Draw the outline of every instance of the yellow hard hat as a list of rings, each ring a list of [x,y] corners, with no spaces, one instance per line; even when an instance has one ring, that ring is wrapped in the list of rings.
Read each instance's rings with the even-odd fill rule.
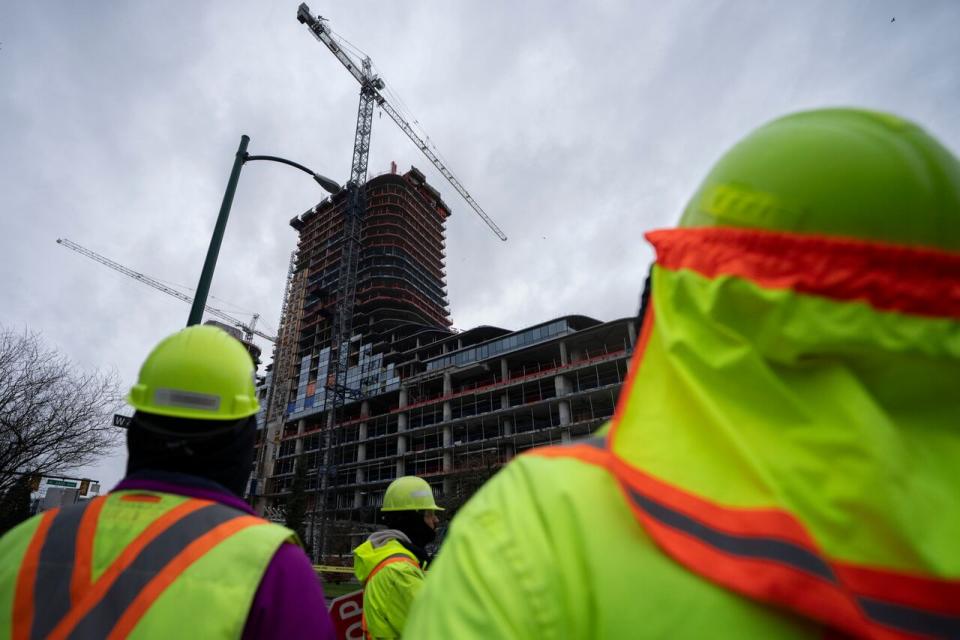
[[[442,511],[443,509],[436,505],[431,487],[424,479],[414,476],[403,476],[393,481],[386,490],[381,511],[386,512],[415,510],[437,510]]]
[[[249,354],[240,342],[220,329],[205,325],[196,325],[185,328],[161,341],[151,352],[142,365],[137,382],[131,389],[126,399],[137,411],[163,416],[192,419],[225,421],[238,420],[255,414],[259,409],[254,383],[254,364]]]
[[[680,227],[731,226],[849,238],[960,251],[960,163],[954,155],[916,124],[891,114],[836,107],[792,114],[763,125],[737,144],[717,162],[688,205],[680,222]]]

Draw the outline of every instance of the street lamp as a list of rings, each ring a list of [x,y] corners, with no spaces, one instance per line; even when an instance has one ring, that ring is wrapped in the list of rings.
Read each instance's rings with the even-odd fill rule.
[[[294,167],[308,174],[323,188],[331,194],[336,194],[341,190],[341,186],[331,179],[316,173],[301,164],[279,157],[262,155],[254,156],[248,154],[247,149],[250,139],[247,135],[242,135],[241,139],[213,233],[188,319],[187,326],[195,325],[201,322],[225,229],[242,166],[249,161],[260,160],[277,162]]]

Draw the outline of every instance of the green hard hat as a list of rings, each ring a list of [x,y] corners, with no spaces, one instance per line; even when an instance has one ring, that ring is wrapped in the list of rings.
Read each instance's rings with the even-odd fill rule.
[[[436,505],[431,487],[424,479],[414,476],[404,476],[394,480],[388,487],[385,493],[381,512],[416,510],[444,510]]]
[[[688,205],[680,221],[680,227],[732,226],[846,237],[955,251],[960,250],[960,164],[955,156],[916,124],[888,114],[862,110],[837,108],[808,111],[785,116],[760,127],[727,152],[714,166]]]
[[[259,409],[254,384],[255,369],[252,358],[240,342],[222,330],[211,326],[195,325],[186,328],[162,340],[150,353],[140,369],[138,381],[131,389],[126,399],[137,410],[149,414],[192,419],[225,421],[241,419],[255,414]]]

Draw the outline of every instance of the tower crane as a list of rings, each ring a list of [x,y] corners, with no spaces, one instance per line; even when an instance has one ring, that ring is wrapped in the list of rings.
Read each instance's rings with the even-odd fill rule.
[[[55,241],[61,245],[158,290],[188,303],[194,302],[192,297],[174,289],[149,276],[145,275],[109,259],[65,238],[59,238]],[[256,329],[256,323],[259,318],[259,314],[254,314],[250,323],[248,324],[216,308],[206,305],[205,310],[210,314],[228,322],[241,329],[247,342],[252,341],[252,336],[256,335],[271,342],[276,342],[277,338]]]
[[[391,118],[501,240],[506,241],[507,237],[470,194],[438,156],[383,94],[386,86],[382,78],[374,73],[371,59],[365,55],[359,61],[344,49],[344,42],[333,33],[322,16],[313,16],[306,3],[298,6],[297,19],[326,47],[360,84],[360,96],[350,178],[347,184],[348,202],[345,213],[340,247],[340,265],[331,336],[327,397],[332,401],[328,406],[331,428],[326,430],[323,481],[318,483],[318,492],[322,492],[321,504],[324,512],[320,525],[320,548],[317,547],[317,536],[313,535],[315,555],[324,555],[326,543],[326,514],[330,484],[336,485],[335,456],[338,426],[337,413],[349,393],[345,381],[355,302],[356,285],[360,248],[360,223],[366,209],[364,186],[366,179],[374,108],[379,107]],[[313,519],[315,524],[317,509],[315,500]]]
[[[351,180],[362,186],[366,174],[374,105],[379,106],[403,131],[501,240],[506,241],[507,237],[427,144],[416,132],[410,124],[382,94],[385,84],[382,78],[372,73],[372,63],[369,56],[358,62],[337,42],[337,38],[326,24],[327,20],[320,16],[313,17],[307,4],[303,3],[298,7],[297,20],[308,27],[315,37],[328,48],[341,63],[361,85],[360,105],[351,173]]]

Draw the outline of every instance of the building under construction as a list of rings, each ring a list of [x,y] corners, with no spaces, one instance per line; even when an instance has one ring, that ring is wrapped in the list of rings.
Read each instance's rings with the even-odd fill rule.
[[[328,555],[346,555],[373,522],[387,485],[396,477],[415,474],[429,480],[441,505],[456,507],[499,466],[527,448],[586,436],[611,416],[637,334],[633,317],[604,323],[581,315],[556,318],[516,331],[486,325],[461,332],[452,330],[445,288],[444,224],[451,211],[415,167],[404,174],[383,174],[366,183],[367,208],[362,223],[352,338],[340,347],[347,350],[346,391],[332,417],[331,340],[339,267],[339,243],[348,193],[342,192],[290,221],[301,237],[291,263],[279,336],[264,396],[258,464],[252,491],[259,510],[279,518],[299,459],[305,463],[310,539],[318,519],[327,518]]]

